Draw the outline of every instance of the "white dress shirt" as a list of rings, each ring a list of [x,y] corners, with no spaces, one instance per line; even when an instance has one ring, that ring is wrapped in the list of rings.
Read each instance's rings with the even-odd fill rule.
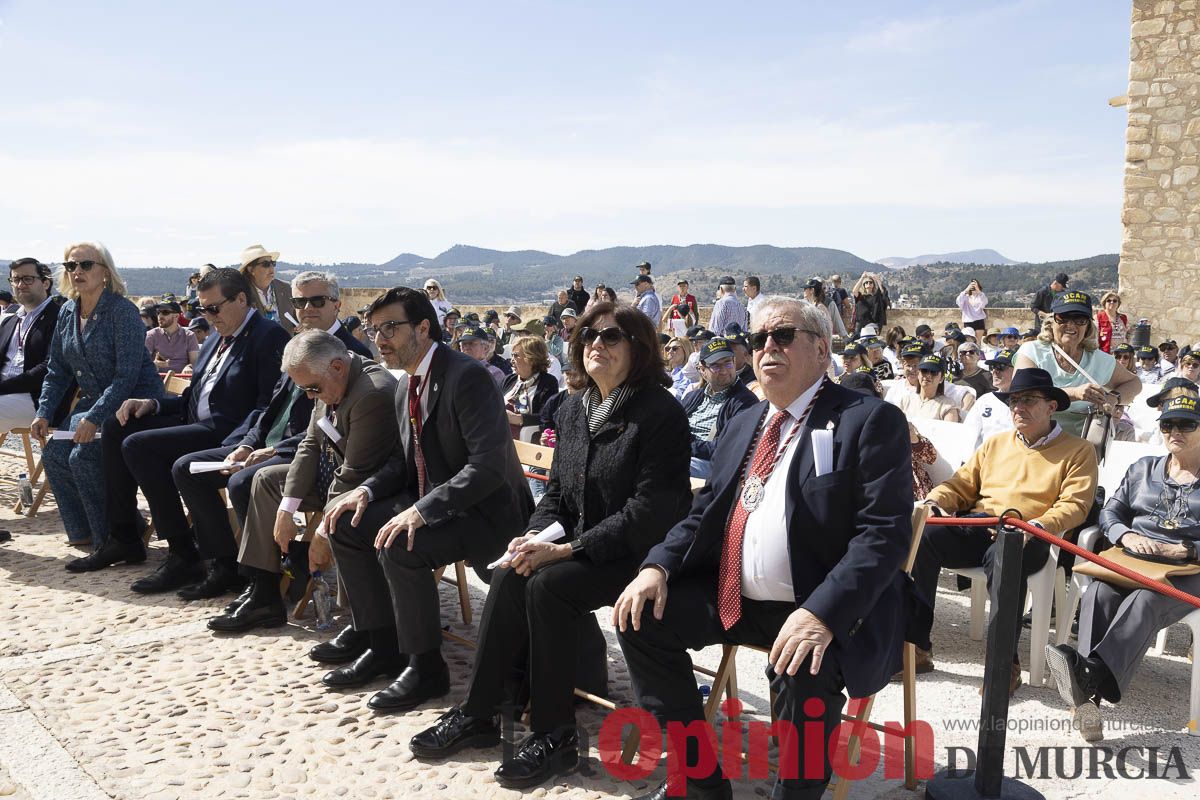
[[[14,313],[18,319],[9,343],[5,365],[0,377],[6,380],[20,375],[24,370],[24,359],[23,344],[31,327],[51,301],[53,297],[49,297],[32,311],[27,311],[24,306],[14,303],[17,309]]]
[[[200,384],[198,388],[199,394],[197,399],[196,414],[198,420],[203,421],[211,418],[211,410],[209,404],[209,397],[213,389],[224,362],[232,351],[232,343],[244,330],[255,313],[254,309],[250,308],[241,324],[231,336],[231,344],[221,355],[215,355],[206,367],[205,373],[201,377]],[[219,342],[217,346],[219,352],[220,346]]]
[[[791,465],[803,437],[800,432],[786,447],[785,452],[766,481],[762,502],[748,517],[743,541],[742,566],[742,595],[750,599],[764,601],[795,602],[793,589],[787,527],[789,518],[788,477]],[[816,394],[824,379],[823,376],[785,408],[792,418],[782,425],[780,433],[780,447],[788,442],[789,434]],[[772,404],[763,424],[768,426],[779,410]]]

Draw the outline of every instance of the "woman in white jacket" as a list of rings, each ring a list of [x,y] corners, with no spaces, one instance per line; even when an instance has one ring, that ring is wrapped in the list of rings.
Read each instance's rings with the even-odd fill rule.
[[[971,327],[977,331],[986,331],[986,309],[988,300],[977,279],[972,279],[967,288],[957,296],[957,303],[961,311],[963,327]]]

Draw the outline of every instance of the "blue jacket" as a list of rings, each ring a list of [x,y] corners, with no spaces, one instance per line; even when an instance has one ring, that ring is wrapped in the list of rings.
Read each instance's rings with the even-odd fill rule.
[[[233,342],[220,368],[220,372],[208,399],[211,416],[202,423],[216,431],[224,438],[240,426],[254,410],[263,411],[269,403],[281,373],[282,352],[290,337],[283,328],[256,312]],[[200,389],[207,367],[213,359],[222,337],[213,333],[202,346],[194,369],[192,383],[181,396],[166,398],[160,401],[159,415],[178,415],[181,425],[198,421],[190,417],[192,394]]]
[[[833,645],[850,697],[865,697],[881,689],[900,668],[903,643],[922,605],[903,567],[911,542],[911,453],[903,414],[894,406],[828,382],[821,391],[801,433],[787,474],[788,517],[781,521],[786,529],[795,606],[807,609],[831,628]],[[694,499],[689,515],[671,529],[663,542],[650,551],[642,566],[661,565],[672,582],[687,575],[711,577],[715,588],[728,519],[738,491],[740,469],[769,405],[765,402],[731,420],[714,453],[711,479]],[[833,462],[831,472],[816,477],[809,432],[833,428]]]
[[[79,332],[77,302],[69,299],[60,310],[50,350],[49,366],[39,399],[37,417],[51,419],[76,382],[80,393],[74,412],[87,412],[84,418],[98,427],[116,412],[122,403],[131,397],[154,399],[164,396],[163,383],[145,346],[146,329],[134,303],[105,289],[81,337]]]
[[[698,440],[693,437],[691,448],[693,457],[705,460],[711,460],[718,441],[730,419],[741,411],[758,403],[758,399],[741,381],[735,381],[728,390],[729,395],[718,413],[714,426],[714,436],[712,440]],[[688,418],[698,408],[704,396],[705,388],[699,387],[686,394],[680,401]]]

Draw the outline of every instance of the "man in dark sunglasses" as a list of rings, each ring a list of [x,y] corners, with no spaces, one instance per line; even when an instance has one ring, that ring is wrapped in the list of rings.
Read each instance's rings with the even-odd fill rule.
[[[754,368],[767,399],[732,418],[717,441],[712,460],[712,478],[697,497],[691,511],[644,560],[641,570],[614,604],[613,618],[641,705],[662,724],[699,722],[705,716],[687,648],[713,643],[750,644],[770,649],[770,682],[778,718],[797,727],[800,752],[826,752],[848,691],[854,698],[875,693],[900,668],[907,599],[903,566],[911,541],[911,468],[907,426],[899,408],[839,386],[826,378],[831,348],[830,322],[822,309],[804,301],[769,296],[755,308],[750,336]],[[688,737],[684,752],[671,753],[681,764],[710,764],[708,776],[695,769],[686,785],[687,797],[729,797],[729,785],[717,766],[717,757],[704,737]],[[818,797],[832,772],[826,761],[823,777],[784,777],[772,796]],[[822,731],[820,742],[803,741],[814,728]],[[806,714],[812,700],[820,700],[819,712]],[[644,798],[666,797],[665,785]]]
[[[321,271],[307,271],[299,274],[291,281],[291,300],[300,325],[299,330],[321,330],[338,337],[352,351],[368,359],[375,358],[369,347],[354,337],[339,321],[339,313],[341,308],[340,291],[337,279],[332,273]]]
[[[206,577],[201,555],[171,471],[175,463],[184,456],[237,441],[244,432],[243,425],[252,412],[265,410],[280,374],[282,351],[290,337],[281,327],[250,308],[251,287],[242,272],[228,267],[209,271],[198,284],[198,301],[215,332],[201,349],[189,386],[179,395],[158,400],[128,399],[102,427],[103,458],[108,491],[106,513],[110,536],[96,553],[67,565],[70,571],[93,571],[131,558],[144,560],[143,521],[138,510],[137,495],[139,488],[147,499],[158,535],[169,543],[169,554],[156,571],[134,582],[130,588],[137,593],[162,593],[198,583]]]

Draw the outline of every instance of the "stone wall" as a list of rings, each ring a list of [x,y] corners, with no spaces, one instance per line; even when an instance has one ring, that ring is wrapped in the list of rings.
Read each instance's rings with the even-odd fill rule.
[[[1123,237],[1120,265],[1120,287],[1125,307],[1146,309],[1154,327],[1155,342],[1168,337],[1190,342],[1200,338],[1200,203],[1200,6],[1196,0],[1133,0],[1129,81]]]

